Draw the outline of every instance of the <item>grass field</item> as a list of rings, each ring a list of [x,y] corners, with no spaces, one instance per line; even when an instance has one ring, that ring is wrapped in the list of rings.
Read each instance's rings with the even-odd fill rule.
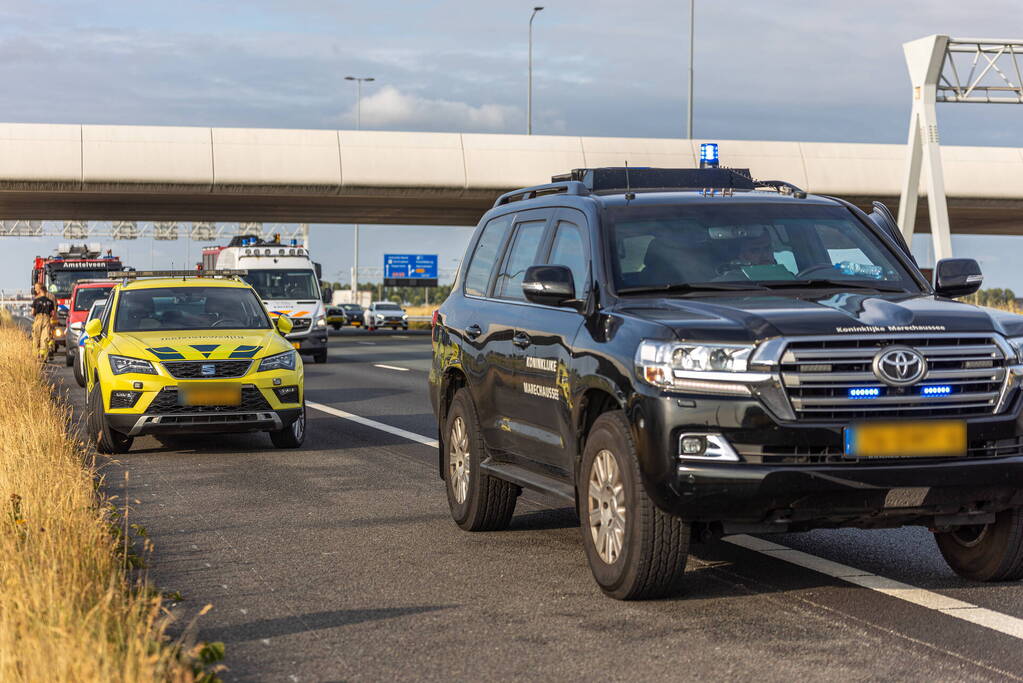
[[[25,332],[9,323],[0,325],[0,504],[0,659],[0,681],[195,681],[188,654],[164,637],[165,614],[158,599],[133,574],[131,567],[137,560],[117,537],[129,529],[124,520],[125,501],[99,499],[96,474],[81,443],[69,434],[70,413],[51,398],[51,388],[33,358]]]

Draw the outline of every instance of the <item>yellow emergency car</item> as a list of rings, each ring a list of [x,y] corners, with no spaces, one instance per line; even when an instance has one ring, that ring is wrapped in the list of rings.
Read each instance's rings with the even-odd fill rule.
[[[266,431],[277,448],[297,448],[305,438],[303,363],[293,344],[284,338],[293,325],[286,315],[272,319],[254,289],[239,278],[245,271],[128,271],[109,273],[121,282],[111,291],[103,317],[87,322],[83,372],[87,379],[89,432],[101,453],[124,453],[138,435]]]

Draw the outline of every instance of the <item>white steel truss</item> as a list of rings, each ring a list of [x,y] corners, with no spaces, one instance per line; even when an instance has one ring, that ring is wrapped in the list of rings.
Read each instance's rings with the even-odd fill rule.
[[[1023,40],[963,38],[957,39],[942,35],[933,35],[903,44],[913,91],[907,150],[907,161],[900,199],[898,222],[907,243],[912,243],[918,202],[918,192],[924,165],[927,169],[926,186],[931,231],[936,261],[952,256],[950,228],[940,150],[940,142],[935,106],[937,102],[962,103],[998,103],[1023,104]]]
[[[284,240],[297,239],[308,245],[308,224],[221,223],[207,222],[180,223],[172,222],[96,221],[56,221],[8,220],[0,222],[0,237],[53,237],[69,240],[81,240],[93,238],[106,238],[114,240],[133,240],[149,237],[155,240],[172,241],[182,238],[205,242],[226,241],[237,235],[252,234],[268,240],[278,233]]]

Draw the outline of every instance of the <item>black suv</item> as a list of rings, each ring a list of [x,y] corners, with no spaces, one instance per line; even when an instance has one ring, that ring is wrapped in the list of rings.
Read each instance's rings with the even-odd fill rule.
[[[548,184],[508,193],[481,219],[450,295],[435,317],[430,394],[440,431],[440,467],[453,517],[464,530],[495,530],[507,526],[522,486],[551,494],[577,506],[588,561],[599,587],[616,598],[656,597],[675,591],[682,576],[690,542],[730,534],[846,527],[879,528],[921,524],[933,530],[942,555],[959,575],[982,581],[1023,578],[1023,425],[1020,421],[1023,317],[953,301],[977,290],[982,278],[976,260],[947,258],[936,265],[933,288],[922,274],[888,211],[878,203],[870,216],[842,199],[810,195],[783,181],[754,182],[745,171],[725,169],[579,169]]]

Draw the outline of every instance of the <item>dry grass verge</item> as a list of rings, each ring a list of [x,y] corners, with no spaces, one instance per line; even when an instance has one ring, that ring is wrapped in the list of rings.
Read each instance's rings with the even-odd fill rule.
[[[109,504],[97,497],[95,471],[86,461],[84,448],[68,433],[69,413],[51,399],[51,389],[34,360],[24,331],[4,324],[0,328],[0,554],[0,681],[194,681],[188,658],[180,656],[180,648],[164,637],[165,612],[146,586],[130,578],[129,560],[112,531],[120,525]]]

